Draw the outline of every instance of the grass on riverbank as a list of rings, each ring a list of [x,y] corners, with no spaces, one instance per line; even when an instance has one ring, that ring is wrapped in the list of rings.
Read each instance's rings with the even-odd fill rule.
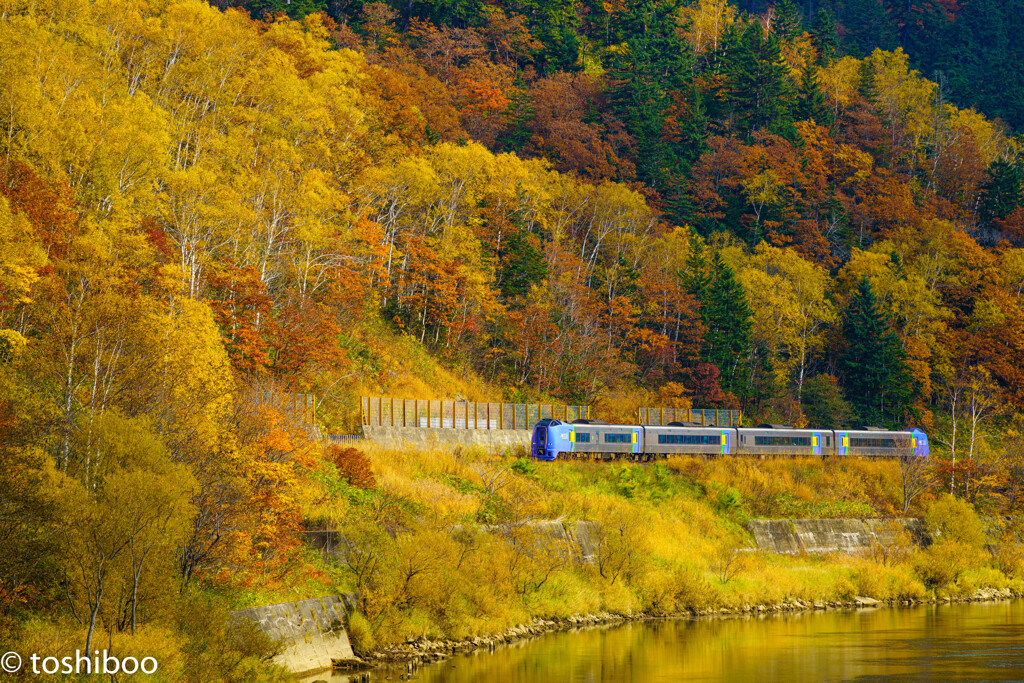
[[[332,574],[341,578],[337,590],[358,590],[366,600],[356,640],[365,649],[420,636],[453,638],[498,631],[534,617],[559,617],[598,611],[664,614],[787,601],[847,601],[860,594],[880,600],[918,600],[933,596],[966,595],[983,586],[1024,591],[1024,575],[1019,551],[1008,546],[991,553],[977,515],[966,502],[925,494],[911,512],[925,516],[931,529],[941,531],[941,539],[927,551],[916,548],[907,537],[862,555],[782,556],[756,551],[744,524],[752,517],[885,517],[902,508],[899,463],[879,461],[802,459],[759,461],[735,458],[680,458],[653,465],[532,462],[513,452],[493,456],[482,449],[442,448],[422,452],[368,446],[365,451],[377,483],[373,490],[358,490],[323,478],[319,494],[310,496],[307,518],[323,526],[343,531],[345,559]],[[596,521],[593,564],[582,563],[580,553],[536,524],[538,520]]]

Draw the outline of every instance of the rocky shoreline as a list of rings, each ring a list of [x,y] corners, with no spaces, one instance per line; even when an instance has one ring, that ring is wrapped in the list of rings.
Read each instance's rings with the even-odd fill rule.
[[[570,616],[562,619],[535,619],[528,623],[515,626],[496,634],[454,640],[417,638],[402,644],[374,651],[366,659],[350,663],[369,668],[402,666],[410,672],[420,665],[442,661],[456,654],[486,649],[492,651],[499,645],[530,639],[553,631],[562,631],[620,623],[662,619],[766,616],[771,614],[887,607],[908,607],[926,604],[944,604],[1018,599],[1024,596],[1008,589],[982,588],[967,596],[948,596],[918,600],[896,600],[882,601],[863,596],[844,601],[826,601],[810,602],[796,599],[775,604],[748,605],[688,611],[676,614],[618,614],[606,612]]]

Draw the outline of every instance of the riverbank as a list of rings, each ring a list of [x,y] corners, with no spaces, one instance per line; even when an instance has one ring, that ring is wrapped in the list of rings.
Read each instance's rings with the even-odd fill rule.
[[[556,632],[483,651],[456,654],[439,662],[390,664],[364,674],[323,676],[322,681],[415,680],[421,683],[473,683],[492,680],[504,683],[563,683],[567,681],[605,680],[784,681],[795,683],[815,683],[822,680],[863,680],[1024,681],[1024,599],[952,604],[927,604],[897,609],[838,609],[776,614],[635,621]]]
[[[1024,599],[1024,592],[1016,592],[1006,588],[981,588],[966,596],[946,596],[912,600],[878,600],[865,596],[857,596],[850,600],[809,602],[798,599],[772,604],[747,605],[714,609],[690,610],[672,614],[655,614],[651,613],[619,614],[605,612],[577,615],[556,619],[535,619],[528,623],[517,625],[496,634],[476,636],[459,639],[431,639],[420,637],[399,645],[379,649],[366,656],[365,665],[369,668],[404,664],[412,667],[445,660],[453,655],[483,650],[493,651],[497,646],[528,640],[548,633],[631,622],[680,619],[704,619],[720,617],[758,617],[786,613],[884,608],[902,608],[933,604],[949,604]]]

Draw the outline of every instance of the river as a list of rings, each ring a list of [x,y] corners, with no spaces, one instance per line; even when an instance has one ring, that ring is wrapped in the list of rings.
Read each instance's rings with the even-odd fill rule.
[[[743,618],[660,620],[554,633],[495,649],[455,656],[441,663],[420,667],[412,679],[426,683],[464,683],[483,681],[506,683],[590,683],[707,681],[1024,681],[1024,600],[998,602],[800,613]],[[370,681],[398,680],[402,670],[373,670]],[[344,676],[321,677],[331,683],[347,680]]]

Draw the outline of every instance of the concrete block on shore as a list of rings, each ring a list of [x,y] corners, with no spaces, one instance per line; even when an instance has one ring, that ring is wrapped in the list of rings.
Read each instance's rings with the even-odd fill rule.
[[[297,674],[308,673],[330,669],[333,662],[354,660],[355,656],[347,634],[347,615],[356,608],[358,597],[354,594],[343,594],[250,608],[231,612],[231,617],[235,622],[248,620],[274,641],[282,643],[284,647],[283,652],[275,658],[274,662]]]

